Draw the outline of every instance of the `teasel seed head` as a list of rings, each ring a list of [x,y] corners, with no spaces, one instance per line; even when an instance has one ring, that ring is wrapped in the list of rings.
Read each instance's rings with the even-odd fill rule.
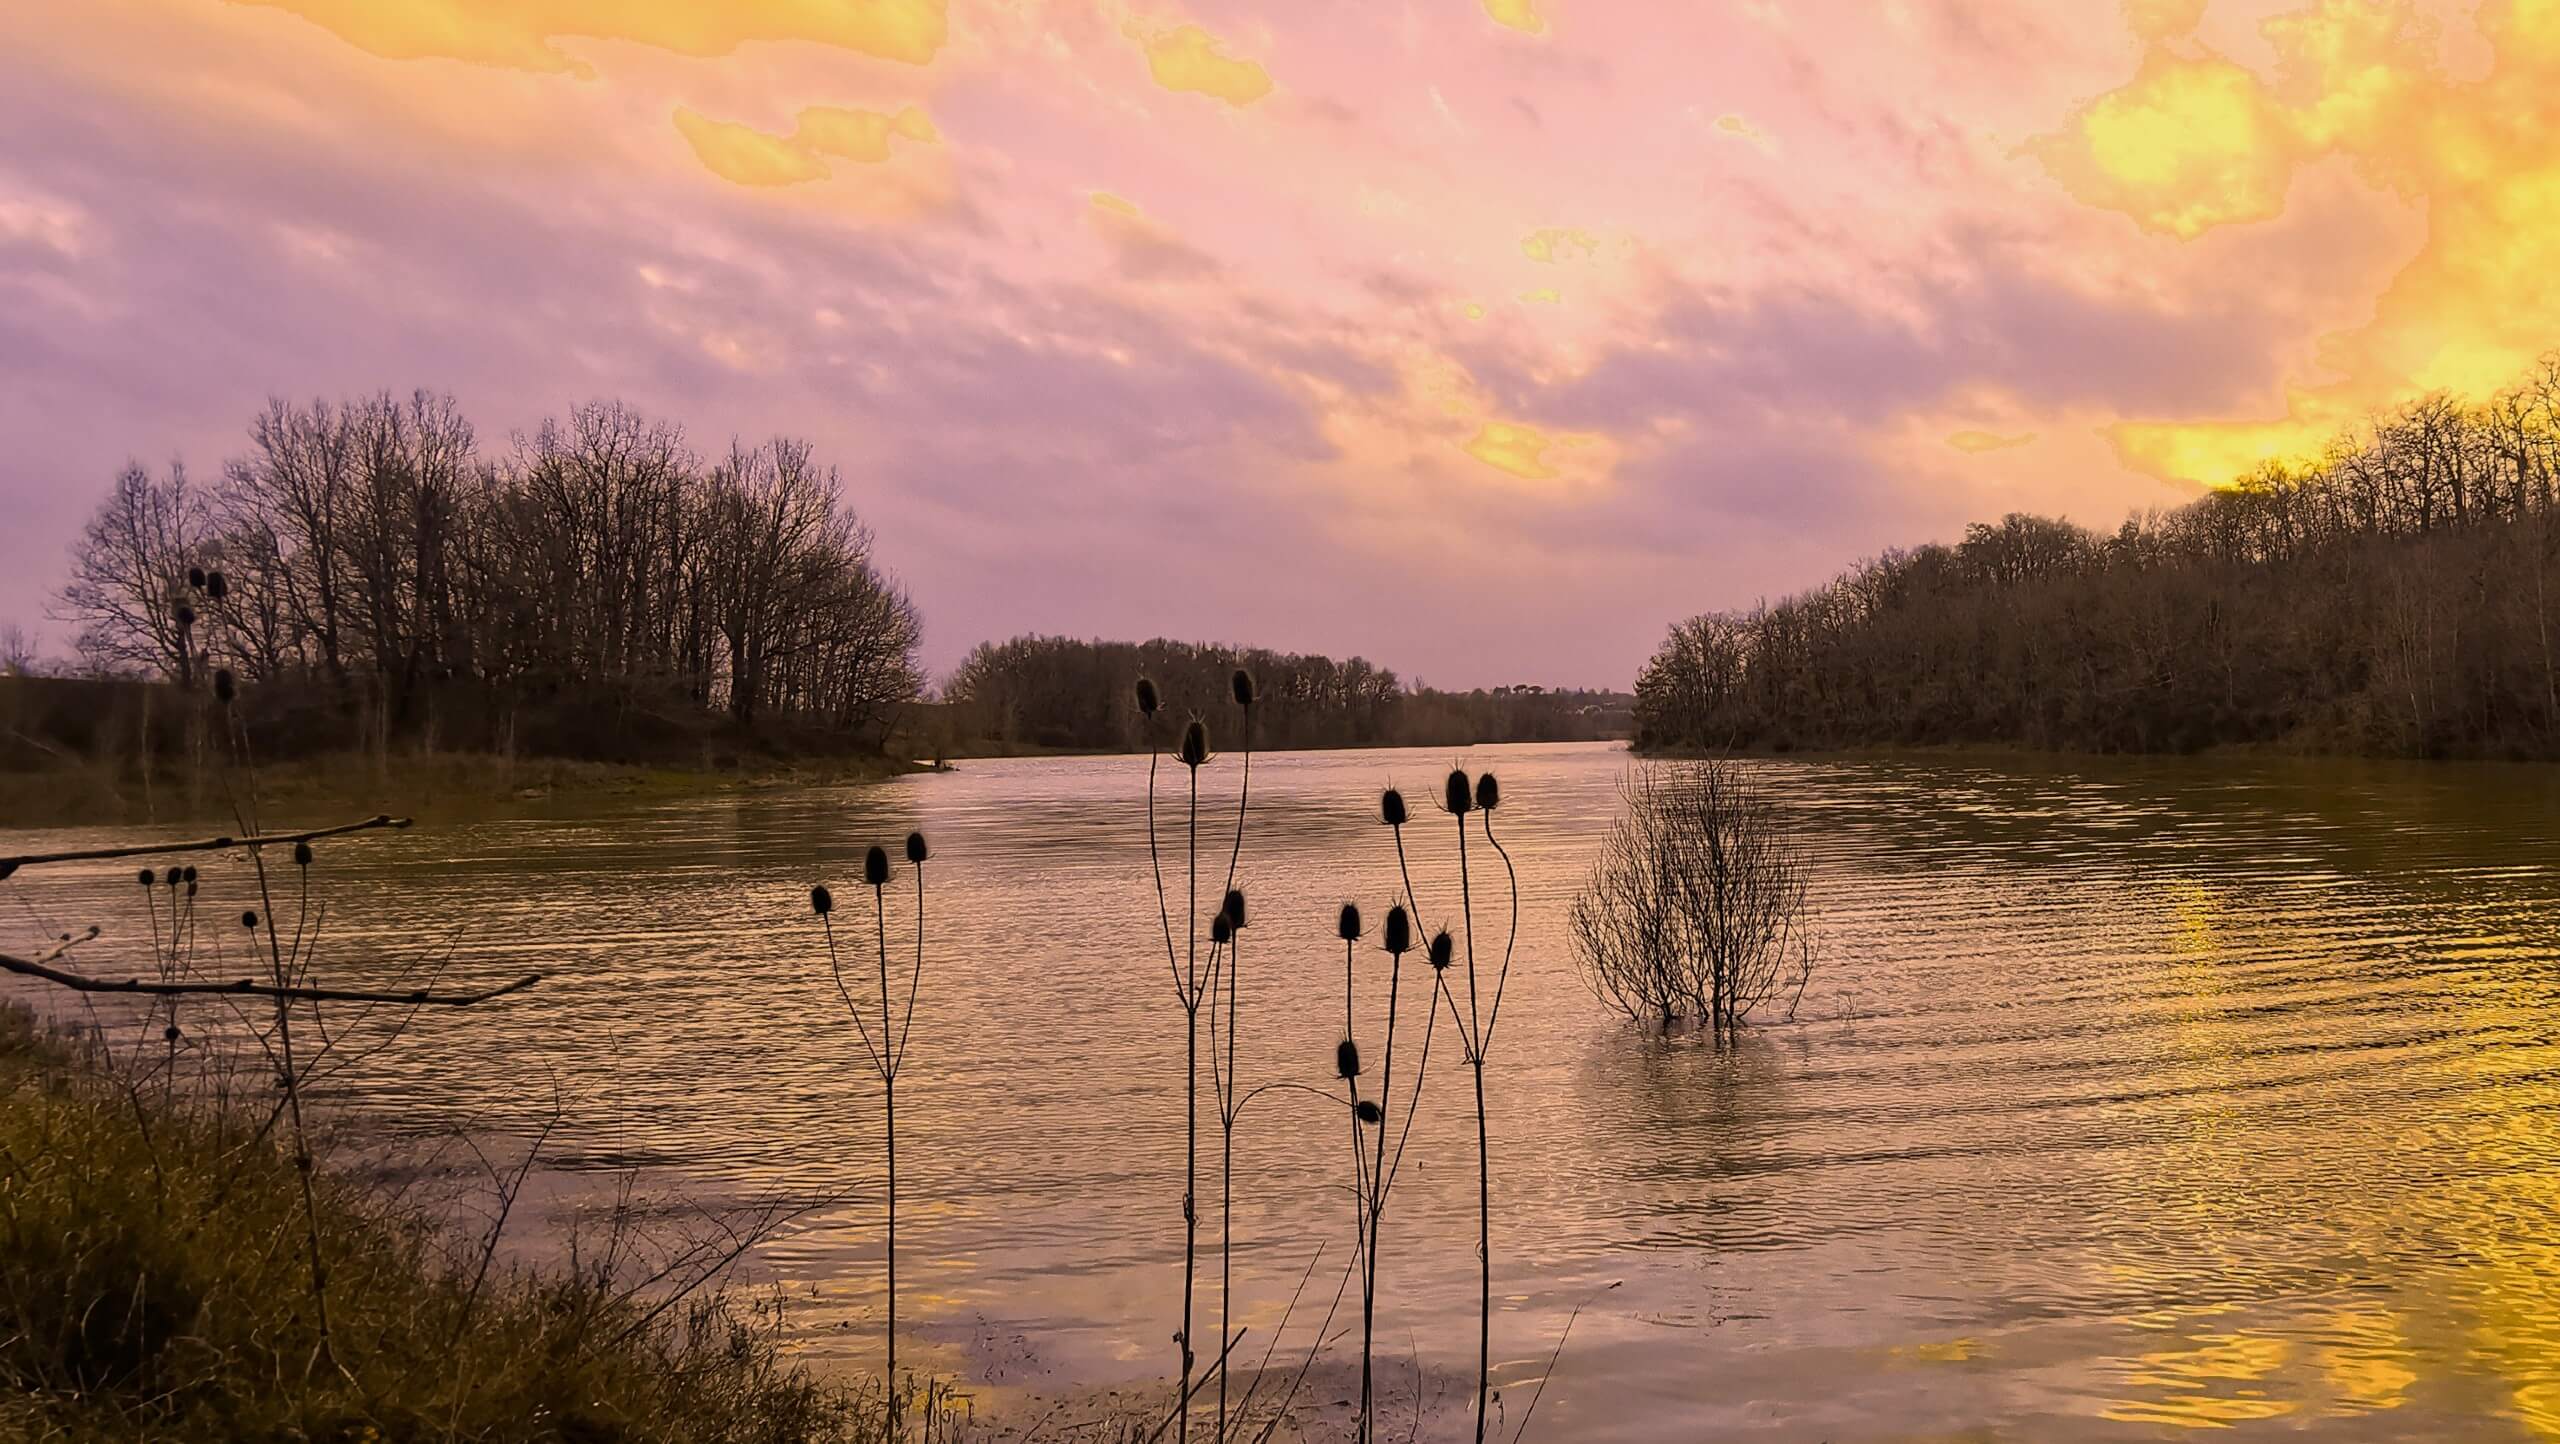
[[[919,831],[912,831],[907,837],[905,844],[905,857],[910,864],[920,865],[929,859],[929,849],[924,835]]]
[[[207,583],[207,573],[200,567],[190,567],[188,574],[188,582],[191,588],[202,591]]]
[[[192,606],[181,603],[176,609],[174,615],[177,626],[182,630],[191,629],[197,618]]]
[[[1338,919],[1338,937],[1347,942],[1356,942],[1362,933],[1362,919],[1356,904],[1346,902],[1341,908]]]
[[[244,929],[253,930],[258,926],[259,916],[255,910],[245,910],[241,915],[241,925]]]
[[[1225,895],[1220,913],[1239,931],[1247,925],[1247,911],[1245,895],[1240,889],[1231,889]]]
[[[227,596],[227,580],[223,572],[217,570],[208,572],[205,587],[206,594],[213,600],[219,602]]]
[[[1388,911],[1383,929],[1382,948],[1390,954],[1400,955],[1412,949],[1411,919],[1403,905],[1394,905]]]
[[[1462,815],[1473,809],[1471,781],[1462,769],[1452,769],[1445,782],[1444,808],[1452,814]]]
[[[1358,1048],[1353,1040],[1346,1038],[1337,1043],[1336,1058],[1336,1069],[1338,1077],[1347,1080],[1358,1077],[1361,1072],[1361,1062]]]
[[[178,1026],[172,1023],[164,1028],[164,1041],[173,1044],[180,1040],[181,1032]]]
[[[219,701],[227,705],[233,701],[236,695],[236,680],[232,672],[225,667],[215,670],[213,681],[215,694]]]
[[[1500,788],[1495,775],[1489,772],[1478,776],[1475,788],[1475,806],[1479,811],[1490,812],[1497,809],[1500,801]]]
[[[154,885],[157,879],[154,870],[147,868],[142,868],[138,874],[138,881],[141,886],[148,888]]]
[[[1160,693],[1157,685],[1152,678],[1140,676],[1135,685],[1135,698],[1138,709],[1142,717],[1151,717],[1160,709],[1161,703]]]
[[[888,856],[884,848],[872,845],[867,851],[864,864],[864,879],[866,884],[877,888],[886,884],[890,874],[890,865]]]
[[[189,865],[183,869],[184,881],[190,885],[194,885],[198,880],[198,871],[195,866]]]
[[[1392,828],[1404,826],[1408,819],[1408,810],[1401,792],[1394,788],[1387,788],[1381,794],[1380,811],[1383,822]]]
[[[812,886],[810,893],[810,901],[814,914],[824,917],[831,913],[833,904],[831,891],[824,885]]]
[[[1362,1099],[1355,1106],[1355,1115],[1362,1124],[1374,1125],[1382,1122],[1383,1114],[1381,1108],[1374,1100]]]
[[[308,841],[303,841],[296,844],[293,856],[296,865],[302,867],[309,867],[313,860],[313,851]]]
[[[1234,936],[1233,925],[1227,915],[1222,912],[1212,922],[1210,933],[1213,944],[1223,946],[1231,942]]]
[[[1231,695],[1239,706],[1250,708],[1256,700],[1256,684],[1251,672],[1242,668],[1236,668],[1230,678]]]
[[[163,880],[169,888],[174,889],[179,886],[182,880],[182,870],[172,866],[163,875]]]
[[[1428,961],[1435,970],[1446,970],[1454,959],[1454,942],[1449,932],[1444,928],[1433,935],[1428,944]]]
[[[1181,738],[1178,755],[1180,761],[1189,768],[1196,769],[1205,764],[1209,756],[1208,738],[1205,723],[1196,718],[1187,723]]]

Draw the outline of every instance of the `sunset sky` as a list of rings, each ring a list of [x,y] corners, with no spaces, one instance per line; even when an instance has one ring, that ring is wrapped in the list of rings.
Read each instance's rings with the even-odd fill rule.
[[[0,11],[0,612],[64,646],[45,610],[81,521],[128,458],[215,478],[264,398],[449,389],[501,455],[512,433],[585,398],[618,397],[683,424],[698,451],[781,431],[815,440],[922,611],[937,672],[978,639],[1027,631],[1214,639],[1366,657],[1436,684],[1624,684],[1673,618],[1812,585],[1858,556],[2024,508],[2109,527],[2428,388],[2486,392],[2560,342],[2560,0],[2441,5],[2150,0],[1292,0],[13,0]]]

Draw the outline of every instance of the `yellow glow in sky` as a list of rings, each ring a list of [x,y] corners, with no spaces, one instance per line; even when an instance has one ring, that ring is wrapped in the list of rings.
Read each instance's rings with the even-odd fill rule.
[[[1536,11],[1533,0],[1482,0],[1486,14],[1501,25],[1529,34],[1543,33],[1547,23]]]
[[[1551,480],[1561,474],[1546,461],[1545,453],[1553,443],[1541,429],[1531,426],[1501,422],[1491,422],[1484,425],[1464,446],[1465,451],[1479,461],[1516,477],[1529,480]]]
[[[892,136],[927,144],[939,141],[938,133],[921,109],[910,106],[893,115],[835,107],[810,107],[801,112],[791,136],[771,135],[744,124],[714,120],[686,107],[677,107],[673,122],[705,166],[724,179],[746,186],[790,185],[826,178],[830,173],[824,158],[830,157],[873,165],[890,160]]]
[[[1221,42],[1198,24],[1187,24],[1159,32],[1133,31],[1156,82],[1168,90],[1202,93],[1241,108],[1265,97],[1273,89],[1271,78],[1259,63],[1229,55]]]
[[[2269,459],[2312,460],[2338,432],[2417,396],[2441,389],[2479,400],[2516,381],[2560,339],[2560,144],[2553,143],[2551,96],[2560,93],[2560,0],[2522,0],[2481,6],[2477,20],[2492,60],[2479,79],[2456,78],[2442,61],[2440,29],[2404,0],[2321,0],[2261,25],[2275,62],[2265,76],[2218,56],[2153,49],[2132,81],[2092,103],[2060,131],[2032,142],[2029,149],[2074,196],[2185,240],[2282,215],[2297,171],[2326,154],[2353,160],[2358,176],[2424,208],[2424,243],[2377,297],[2369,321],[2321,342],[2322,377],[2291,379],[2282,418],[2127,420],[2106,433],[2128,464],[2160,476],[2225,484]]]
[[[550,0],[236,0],[296,13],[374,55],[397,59],[442,58],[539,71],[591,74],[590,68],[554,43],[567,38],[623,40],[697,57],[727,55],[749,41],[803,40],[915,65],[930,63],[947,36],[946,0]]]
[[[1522,239],[1522,252],[1533,261],[1555,264],[1571,259],[1577,251],[1586,256],[1597,252],[1598,240],[1590,231],[1575,228],[1549,227],[1533,231]]]

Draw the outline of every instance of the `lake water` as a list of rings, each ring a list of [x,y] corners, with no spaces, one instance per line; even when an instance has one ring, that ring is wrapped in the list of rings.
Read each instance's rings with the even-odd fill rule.
[[[1512,1422],[1578,1307],[1532,1435],[1549,1439],[2153,1440],[2201,1427],[2336,1439],[2560,1440],[2560,769],[2178,760],[1827,759],[1753,764],[1813,854],[1827,951],[1795,1024],[1757,1029],[1732,1051],[1642,1033],[1600,1009],[1573,973],[1562,916],[1613,810],[1623,751],[1574,746],[1259,756],[1239,875],[1254,904],[1244,961],[1242,1076],[1326,1086],[1341,1014],[1338,903],[1381,917],[1398,884],[1377,790],[1404,787],[1421,819],[1407,832],[1425,919],[1437,925],[1457,901],[1451,824],[1428,805],[1452,760],[1498,771],[1523,895],[1519,952],[1492,1061],[1497,1371]],[[571,1181],[638,1164],[656,1185],[711,1201],[845,1194],[759,1256],[813,1354],[875,1367],[879,1348],[879,1093],[836,996],[806,888],[831,882],[846,936],[868,936],[861,849],[920,826],[932,838],[927,965],[901,1097],[901,1355],[973,1383],[989,1409],[1093,1390],[1153,1388],[1169,1374],[1179,1289],[1182,1023],[1163,954],[1143,832],[1145,758],[998,760],[867,787],[742,794],[323,843],[324,973],[350,983],[446,947],[453,981],[551,970],[538,991],[462,1015],[435,1016],[367,1068],[357,1105],[400,1118],[520,1130],[565,1101],[551,1147]],[[1433,1438],[1461,1432],[1475,1354],[1474,1159],[1466,1073],[1443,1034],[1386,1226],[1380,1353],[1395,1405]],[[1248,1109],[1238,1141],[1237,1311],[1256,1359],[1320,1243],[1327,1246],[1274,1362],[1294,1362],[1348,1260],[1349,1166],[1340,1111],[1282,1090]],[[89,967],[141,955],[129,867],[0,882],[0,937],[24,945],[50,924],[107,923]],[[1203,770],[1221,881],[1238,759]],[[1338,1401],[1357,1332],[1333,1342],[1301,1401]],[[205,860],[208,906],[239,906],[238,865]],[[1477,871],[1478,926],[1497,944],[1506,898]],[[1179,768],[1168,768],[1165,813],[1179,870]],[[890,895],[893,941],[912,921],[904,869]],[[1363,987],[1384,986],[1380,955],[1362,950]]]

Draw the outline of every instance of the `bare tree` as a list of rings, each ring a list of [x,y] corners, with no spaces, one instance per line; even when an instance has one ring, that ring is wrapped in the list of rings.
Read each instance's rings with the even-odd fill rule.
[[[1784,1001],[1790,1015],[1816,963],[1806,863],[1771,805],[1754,791],[1741,764],[1729,759],[1641,764],[1619,782],[1624,808],[1569,916],[1576,962],[1597,998],[1631,1018],[1669,1024],[1683,1017],[1708,1024],[1721,1036],[1737,1031],[1762,1007]]]
[[[14,623],[0,624],[0,676],[17,677],[34,675],[38,664],[34,641],[21,625]]]
[[[190,488],[184,467],[173,465],[165,480],[155,480],[138,463],[121,471],[109,496],[85,528],[70,580],[60,595],[62,616],[78,625],[76,645],[93,667],[114,671],[143,667],[177,679],[187,663],[187,633],[194,617],[182,590],[188,568],[199,559],[208,529],[202,495]]]

